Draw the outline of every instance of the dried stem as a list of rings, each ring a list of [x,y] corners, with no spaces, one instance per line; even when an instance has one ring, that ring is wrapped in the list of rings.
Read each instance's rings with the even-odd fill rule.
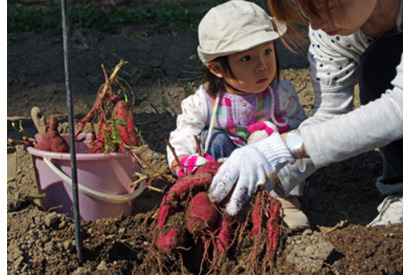
[[[200,142],[198,136],[194,136],[195,141],[197,146],[198,151],[198,155],[201,156],[203,156],[203,154],[201,150]]]
[[[182,167],[182,166],[178,157],[173,146],[169,143],[169,141],[165,139],[166,140],[164,140],[167,145],[170,149],[177,163],[177,167]],[[182,172],[185,177],[186,175],[183,169],[181,169],[181,173]]]
[[[106,83],[104,84],[100,94],[99,95],[100,98],[104,98],[106,95],[107,91],[108,91],[115,80],[119,71],[123,65],[125,65],[127,62],[123,60],[120,60],[120,63],[118,63],[109,78],[108,78],[104,65],[101,65],[106,81]]]
[[[147,185],[146,187],[151,190],[161,193],[164,193],[164,190],[157,188],[151,185]]]
[[[140,163],[142,162],[157,175],[161,178],[169,182],[174,182],[174,178],[166,175],[167,174],[161,173],[160,173],[153,168],[144,158],[140,155],[135,154],[135,152],[131,151],[133,155]]]

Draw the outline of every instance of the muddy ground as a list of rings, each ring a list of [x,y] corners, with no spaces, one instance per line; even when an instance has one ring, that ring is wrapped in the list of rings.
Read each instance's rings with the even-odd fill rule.
[[[403,225],[394,225],[381,228],[365,227],[377,214],[377,206],[383,199],[374,186],[375,179],[381,174],[381,158],[377,151],[372,151],[341,163],[331,165],[318,171],[307,180],[308,186],[304,196],[300,198],[303,209],[311,222],[311,229],[298,234],[285,233],[276,259],[274,272],[280,274],[312,273],[325,274],[403,274]],[[152,246],[149,225],[152,221],[152,211],[156,209],[162,197],[161,193],[147,189],[134,202],[132,216],[101,219],[94,222],[82,220],[81,227],[83,259],[79,261],[76,251],[73,220],[65,215],[43,210],[33,198],[37,193],[32,160],[22,146],[17,146],[17,166],[15,179],[7,182],[7,274],[135,274],[139,272]],[[190,56],[196,53],[196,37],[188,33],[176,32],[154,32],[141,26],[133,26],[139,33],[144,35],[144,39],[130,38],[126,29],[116,34],[104,34],[80,29],[72,36],[72,81],[75,118],[81,118],[87,113],[104,78],[101,68],[102,63],[110,71],[122,58],[129,63],[120,71],[120,76],[128,81],[142,103],[134,108],[137,125],[150,149],[143,155],[150,162],[150,167],[143,165],[148,175],[167,172],[164,140],[174,128],[180,102],[184,97],[188,82],[200,83],[189,72],[199,70],[196,60],[189,60]],[[7,63],[7,137],[16,139],[21,138],[11,126],[11,122],[22,121],[24,128],[31,137],[37,132],[30,118],[30,111],[33,106],[39,106],[47,117],[54,114],[67,114],[64,78],[62,41],[60,34],[45,31],[37,34],[28,33],[8,36]],[[294,55],[279,45],[282,66],[281,77],[292,81],[299,93],[300,100],[309,115],[313,101],[313,93],[309,80],[306,61],[303,55]],[[179,259],[172,264],[158,261],[150,267],[150,271],[179,274],[195,273],[186,261]],[[239,253],[236,259],[232,257],[229,272],[245,273],[238,258],[246,256]],[[164,190],[168,189],[171,183],[161,180],[155,180],[153,185]],[[223,274],[229,271],[221,269],[213,272]]]

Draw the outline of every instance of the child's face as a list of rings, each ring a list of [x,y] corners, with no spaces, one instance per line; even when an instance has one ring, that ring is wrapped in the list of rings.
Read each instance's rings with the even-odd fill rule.
[[[248,93],[259,93],[264,91],[274,79],[277,71],[275,51],[273,42],[268,42],[242,52],[229,55],[228,60],[233,76],[225,72],[223,77],[228,84],[241,91]],[[228,86],[226,88],[227,92],[237,94],[238,92]]]

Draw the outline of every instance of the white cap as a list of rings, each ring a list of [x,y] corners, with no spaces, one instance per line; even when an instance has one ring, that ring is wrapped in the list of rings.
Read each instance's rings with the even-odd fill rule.
[[[200,22],[198,29],[198,33],[199,45],[197,49],[199,57],[204,64],[218,57],[227,55],[247,50],[251,48],[267,42],[275,40],[286,32],[286,25],[280,23],[275,20],[275,24],[278,29],[275,32],[272,22],[273,18],[268,15],[263,9],[254,3],[242,0],[232,0],[210,9]]]

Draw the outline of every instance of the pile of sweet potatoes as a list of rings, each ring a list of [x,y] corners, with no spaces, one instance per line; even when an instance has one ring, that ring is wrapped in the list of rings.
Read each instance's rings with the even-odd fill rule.
[[[104,66],[102,67],[106,82],[99,89],[95,103],[88,114],[79,122],[75,135],[76,140],[87,124],[91,124],[91,143],[89,149],[89,153],[106,153],[127,151],[142,146],[142,140],[135,125],[134,118],[130,103],[127,101],[133,93],[131,88],[126,81],[118,77],[118,72],[125,63],[122,59],[108,79]],[[69,152],[69,144],[60,135],[58,131],[58,118],[67,116],[65,115],[57,115],[51,117],[45,133],[37,133],[34,138],[34,141],[26,137],[26,144],[45,151],[62,152]],[[118,90],[115,93],[113,89],[114,84],[118,86]]]
[[[256,272],[269,272],[274,270],[274,261],[280,238],[281,228],[280,203],[266,191],[259,191],[250,205],[251,209],[241,221],[228,215],[224,210],[223,205],[216,205],[209,200],[207,192],[212,179],[221,164],[216,162],[210,162],[198,168],[192,175],[187,175],[172,186],[163,198],[157,214],[156,222],[154,226],[155,238],[154,243],[160,254],[168,256],[179,254],[183,254],[191,266],[192,271],[199,274],[218,270],[218,266],[225,257],[233,257],[239,249],[249,249],[249,267]],[[250,248],[243,244],[243,236],[247,229],[253,238],[254,246]]]
[[[126,151],[141,146],[142,142],[135,126],[134,116],[128,101],[129,95],[126,91],[128,90],[132,96],[134,95],[131,88],[126,81],[117,76],[119,70],[126,62],[122,60],[117,65],[109,78],[103,65],[102,67],[106,81],[100,88],[94,105],[88,114],[79,122],[79,126],[75,133],[75,138],[81,133],[85,125],[89,123],[98,125],[95,127],[91,127],[92,131],[92,138],[89,153],[105,153]],[[118,91],[114,92],[112,87],[116,83],[119,87]]]
[[[23,144],[27,146],[32,146],[37,149],[45,151],[58,152],[64,153],[69,152],[69,145],[67,141],[60,135],[58,128],[59,123],[58,118],[62,117],[66,117],[66,115],[55,115],[51,117],[49,122],[45,127],[45,132],[40,131],[34,135],[34,139],[28,136],[27,132],[23,129],[22,125],[22,121],[20,121],[19,129],[18,130],[13,122],[12,125],[22,136],[22,140],[15,140],[9,138],[7,142],[8,146],[12,146],[20,144]]]

